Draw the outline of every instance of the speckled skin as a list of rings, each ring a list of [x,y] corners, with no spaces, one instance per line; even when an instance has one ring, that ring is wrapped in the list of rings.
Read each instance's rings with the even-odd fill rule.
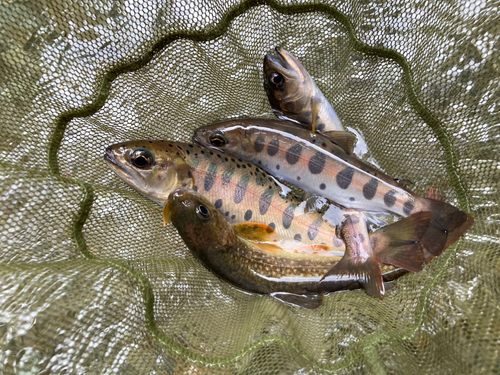
[[[197,142],[205,146],[259,165],[270,173],[286,181],[291,182],[306,190],[328,198],[344,207],[367,211],[387,211],[406,217],[419,212],[432,211],[431,223],[422,241],[427,252],[426,257],[427,261],[439,254],[468,230],[473,223],[473,218],[449,204],[421,197],[408,190],[386,175],[356,158],[321,135],[313,135],[309,132],[292,125],[273,120],[257,119],[238,119],[225,121],[201,127],[196,130],[194,137]],[[214,146],[212,136],[216,134],[225,139],[225,144]]]
[[[309,131],[281,121],[264,119],[233,119],[204,126],[195,130],[194,139],[204,146],[258,165],[268,172],[284,180],[292,183],[306,190],[330,199],[345,207],[369,211],[389,211],[405,217],[415,212],[423,211],[428,207],[426,200],[409,191],[395,181],[391,177],[363,162],[323,136],[311,134]],[[211,136],[220,131],[228,142],[224,145],[217,147],[211,143]],[[346,178],[338,177],[344,173]],[[367,189],[371,184],[374,189]],[[391,201],[387,199],[389,193]]]
[[[177,189],[169,197],[171,220],[188,247],[199,260],[219,276],[232,283],[249,291],[265,294],[280,292],[299,294],[315,294],[331,292],[347,288],[356,282],[356,277],[350,278],[345,277],[339,278],[332,276],[320,283],[321,278],[339,262],[328,257],[309,254],[297,254],[283,251],[273,254],[264,251],[245,240],[238,237],[232,227],[207,199],[195,192],[187,189]],[[197,209],[200,205],[204,205],[210,213],[208,217],[203,217]]]
[[[166,201],[170,193],[177,187],[193,188],[206,197],[231,224],[253,222],[269,225],[275,228],[278,238],[287,241],[286,245],[292,249],[312,244],[325,245],[325,250],[315,250],[326,256],[342,257],[345,249],[343,241],[337,236],[337,228],[326,221],[317,212],[311,211],[304,213],[305,203],[291,196],[284,198],[281,184],[271,176],[258,167],[215,151],[208,150],[195,145],[178,142],[160,141],[131,141],[108,147],[105,159],[111,167],[125,182],[145,195],[161,203]],[[135,168],[130,162],[130,154],[136,149],[149,149],[154,155],[155,163],[151,168],[142,170]],[[184,170],[187,166],[189,173]]]

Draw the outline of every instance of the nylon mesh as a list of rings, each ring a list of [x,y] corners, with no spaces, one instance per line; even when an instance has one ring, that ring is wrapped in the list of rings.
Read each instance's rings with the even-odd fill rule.
[[[59,1],[5,1],[0,4],[0,203],[0,374],[42,373],[209,374],[498,373],[499,369],[499,200],[500,4],[486,1],[430,1],[270,2],[250,1],[79,2]],[[162,227],[160,207],[126,187],[101,159],[106,145],[133,139],[167,139],[188,141],[195,127],[229,117],[273,117],[262,84],[262,58],[280,44],[303,62],[346,126],[363,134],[369,151],[363,157],[394,177],[413,180],[412,189],[423,196],[432,183],[440,188],[449,202],[475,215],[476,224],[460,241],[416,274],[405,275],[381,302],[359,291],[330,294],[318,310],[297,309],[269,298],[240,291],[217,278],[194,259],[172,226]]]

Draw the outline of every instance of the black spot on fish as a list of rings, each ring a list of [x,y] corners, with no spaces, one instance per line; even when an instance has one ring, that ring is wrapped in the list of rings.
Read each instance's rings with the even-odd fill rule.
[[[233,221],[235,219],[235,215],[232,215],[231,218]]]
[[[269,222],[269,227],[270,227],[274,230],[275,230],[275,226],[276,228],[275,223],[271,222],[270,224]]]
[[[369,182],[364,185],[363,190],[363,195],[367,200],[371,200],[375,196],[378,186],[378,180],[373,178],[371,178]]]
[[[267,152],[269,156],[273,156],[277,154],[279,146],[279,140],[275,138],[270,141],[267,148]]]
[[[352,181],[354,170],[352,167],[347,167],[338,173],[336,177],[336,181],[338,185],[341,189],[347,189],[350,185]]]
[[[396,192],[395,190],[391,190],[385,194],[384,197],[384,202],[387,207],[391,207],[395,204],[396,200]]]
[[[350,197],[349,200],[351,201],[355,201],[355,198],[354,197]]]
[[[299,176],[297,176],[297,181],[300,181],[301,179],[301,177]]]
[[[218,199],[215,203],[214,205],[216,209],[217,209],[221,208],[223,203],[222,200],[223,199]]]
[[[254,147],[257,153],[260,153],[264,148],[265,144],[265,140],[263,136],[259,136],[256,140],[254,144]]]
[[[294,239],[296,241],[301,241],[301,235],[299,234],[295,234]]]
[[[204,187],[205,191],[208,191],[212,188],[217,175],[217,170],[218,166],[215,162],[209,165],[209,166],[206,173],[204,183]]]
[[[358,238],[359,243],[363,243],[365,240],[365,238],[363,234],[359,233],[356,236],[357,240]]]
[[[226,169],[225,169],[221,177],[222,182],[222,186],[227,186],[230,182],[234,173],[234,168],[230,167]]]
[[[252,210],[247,210],[244,216],[244,218],[247,222],[248,221],[251,219],[252,215]]]
[[[344,244],[342,240],[341,239],[337,237],[333,237],[333,245],[336,247],[340,247]]]
[[[310,240],[314,240],[317,236],[319,232],[319,230],[323,222],[323,221],[322,217],[319,217],[311,223],[308,229],[308,236]]]
[[[296,205],[292,203],[287,207],[283,213],[282,218],[283,227],[286,229],[288,229],[291,225],[292,222],[294,218],[294,213],[296,206]]]
[[[408,199],[404,204],[403,208],[403,212],[407,215],[409,215],[412,211],[414,208],[414,200],[412,199]]]
[[[261,215],[265,215],[267,212],[269,208],[274,194],[274,190],[270,189],[266,189],[262,194],[259,199],[259,211]]]
[[[313,155],[309,161],[308,165],[309,169],[312,174],[318,174],[322,172],[325,166],[326,158],[325,154],[319,151],[317,153]]]
[[[235,187],[234,200],[234,204],[238,204],[243,200],[246,193],[247,187],[251,177],[250,176],[249,174],[244,174],[238,182],[236,188]]]
[[[258,160],[258,163],[259,165],[263,163],[262,162],[261,160]]]
[[[256,174],[255,179],[256,184],[259,186],[264,186],[267,181],[266,181],[265,177],[261,174]]]
[[[225,212],[225,215],[226,217],[229,216],[229,211]]]
[[[276,170],[279,170],[280,169],[280,165],[278,165],[280,164],[276,165]]]
[[[322,123],[318,125],[317,125],[316,129],[321,132],[322,131],[325,129],[325,125],[326,124]]]
[[[286,160],[289,164],[293,165],[297,163],[299,161],[301,153],[303,148],[300,144],[297,144],[289,148],[286,154]]]
[[[198,187],[195,185],[193,188],[193,189],[196,193],[198,191]]]
[[[321,190],[325,190],[326,189],[326,185],[323,183],[321,183],[319,187],[320,187]]]

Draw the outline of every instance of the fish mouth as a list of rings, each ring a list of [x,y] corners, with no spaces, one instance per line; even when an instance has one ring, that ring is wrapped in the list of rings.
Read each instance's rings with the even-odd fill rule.
[[[110,168],[121,178],[126,181],[129,185],[133,186],[132,181],[133,181],[133,177],[130,171],[121,164],[117,159],[113,150],[112,146],[107,147],[104,155],[104,159],[107,163]]]
[[[105,161],[109,164],[111,164],[117,167],[119,167],[119,166],[115,157],[113,150],[111,146],[108,146],[105,151],[104,158]]]
[[[267,69],[286,69],[286,60],[283,55],[281,47],[276,47],[276,53],[279,55],[267,54],[265,55],[264,60],[264,67]]]

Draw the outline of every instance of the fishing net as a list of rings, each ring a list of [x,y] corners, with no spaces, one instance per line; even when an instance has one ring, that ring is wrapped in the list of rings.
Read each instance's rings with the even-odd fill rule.
[[[499,201],[500,3],[491,1],[336,1],[328,2],[225,1],[5,1],[0,4],[0,180],[0,374],[54,373],[197,374],[453,373],[498,373],[500,369]],[[230,117],[273,117],[262,83],[262,58],[279,44],[301,59],[346,126],[366,140],[357,145],[364,158],[392,176],[412,180],[411,188],[422,196],[434,183],[452,204],[475,215],[475,226],[459,241],[419,273],[402,276],[381,302],[361,290],[330,294],[321,308],[310,310],[289,306],[266,296],[249,294],[220,280],[194,259],[172,226],[162,227],[161,207],[126,187],[106,165],[102,157],[106,145],[132,139],[189,140],[195,127]]]

